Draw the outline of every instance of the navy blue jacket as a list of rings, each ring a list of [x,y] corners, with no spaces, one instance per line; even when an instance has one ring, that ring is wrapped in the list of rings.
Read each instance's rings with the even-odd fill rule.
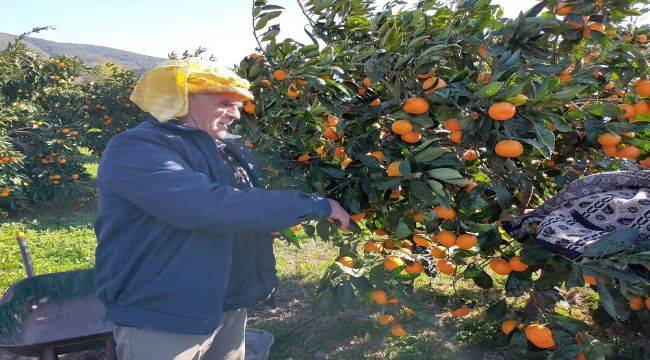
[[[219,327],[219,316],[222,311],[254,306],[268,299],[277,285],[271,232],[284,229],[304,221],[330,216],[331,206],[327,199],[294,190],[267,190],[263,188],[261,171],[251,152],[236,139],[213,140],[206,132],[172,120],[163,124],[151,117],[139,125],[116,136],[110,140],[100,160],[98,174],[99,212],[93,224],[97,238],[96,265],[97,295],[105,303],[107,320],[116,324],[163,331],[191,334],[207,334]],[[254,186],[240,189],[234,187],[228,164],[217,148],[220,140],[248,174]]]

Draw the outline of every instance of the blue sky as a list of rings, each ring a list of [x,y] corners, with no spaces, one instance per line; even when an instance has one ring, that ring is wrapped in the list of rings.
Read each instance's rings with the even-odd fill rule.
[[[252,0],[155,0],[113,0],[109,1],[49,0],[0,0],[0,32],[19,34],[37,26],[51,25],[57,29],[40,33],[36,37],[62,42],[101,45],[164,58],[171,51],[181,52],[186,49],[192,50],[200,46],[207,47],[210,54],[214,54],[223,65],[231,65],[252,51],[256,44],[252,35],[250,15]],[[279,19],[282,26],[281,35],[303,41],[308,41],[302,30],[305,20],[294,0],[268,0],[273,4],[284,6],[286,10]],[[514,16],[538,1],[532,0],[492,0],[505,7],[507,16]]]

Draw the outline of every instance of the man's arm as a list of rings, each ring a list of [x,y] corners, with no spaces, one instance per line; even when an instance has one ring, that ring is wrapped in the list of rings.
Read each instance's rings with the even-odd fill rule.
[[[332,206],[328,199],[293,190],[268,190],[256,187],[239,190],[231,186],[214,183],[205,175],[192,169],[181,157],[168,147],[154,140],[139,138],[134,133],[129,136],[118,136],[113,138],[103,154],[98,175],[99,180],[102,185],[145,211],[179,229],[208,231],[217,233],[232,232],[265,232],[283,229],[311,219],[329,217],[332,212]]]

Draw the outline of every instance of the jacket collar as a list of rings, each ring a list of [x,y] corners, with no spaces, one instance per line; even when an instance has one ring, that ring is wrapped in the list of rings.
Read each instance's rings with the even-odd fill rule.
[[[251,178],[255,185],[262,186],[263,180],[262,173],[259,165],[253,155],[250,149],[244,146],[240,140],[241,136],[235,134],[227,133],[226,136],[220,139],[214,140],[218,146],[223,145],[236,160],[247,169]],[[209,136],[208,133],[203,130],[184,124],[179,119],[172,119],[164,123],[160,122],[152,116],[148,115],[147,121],[159,126],[180,131],[189,132],[187,133],[194,132],[203,133]]]

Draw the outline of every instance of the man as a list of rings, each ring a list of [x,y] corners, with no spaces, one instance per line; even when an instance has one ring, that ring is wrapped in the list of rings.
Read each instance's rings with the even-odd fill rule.
[[[349,214],[335,201],[293,190],[267,190],[263,188],[260,169],[252,155],[226,128],[238,118],[242,100],[252,100],[248,82],[230,71],[198,60],[181,60],[167,62],[145,73],[135,86],[131,100],[151,116],[143,123],[111,139],[100,160],[98,173],[99,211],[94,226],[98,241],[96,256],[97,293],[106,306],[106,318],[116,325],[114,332],[119,359],[244,359],[246,309],[269,299],[277,284],[272,246],[272,233],[308,220],[327,217],[345,228],[349,223]]]

